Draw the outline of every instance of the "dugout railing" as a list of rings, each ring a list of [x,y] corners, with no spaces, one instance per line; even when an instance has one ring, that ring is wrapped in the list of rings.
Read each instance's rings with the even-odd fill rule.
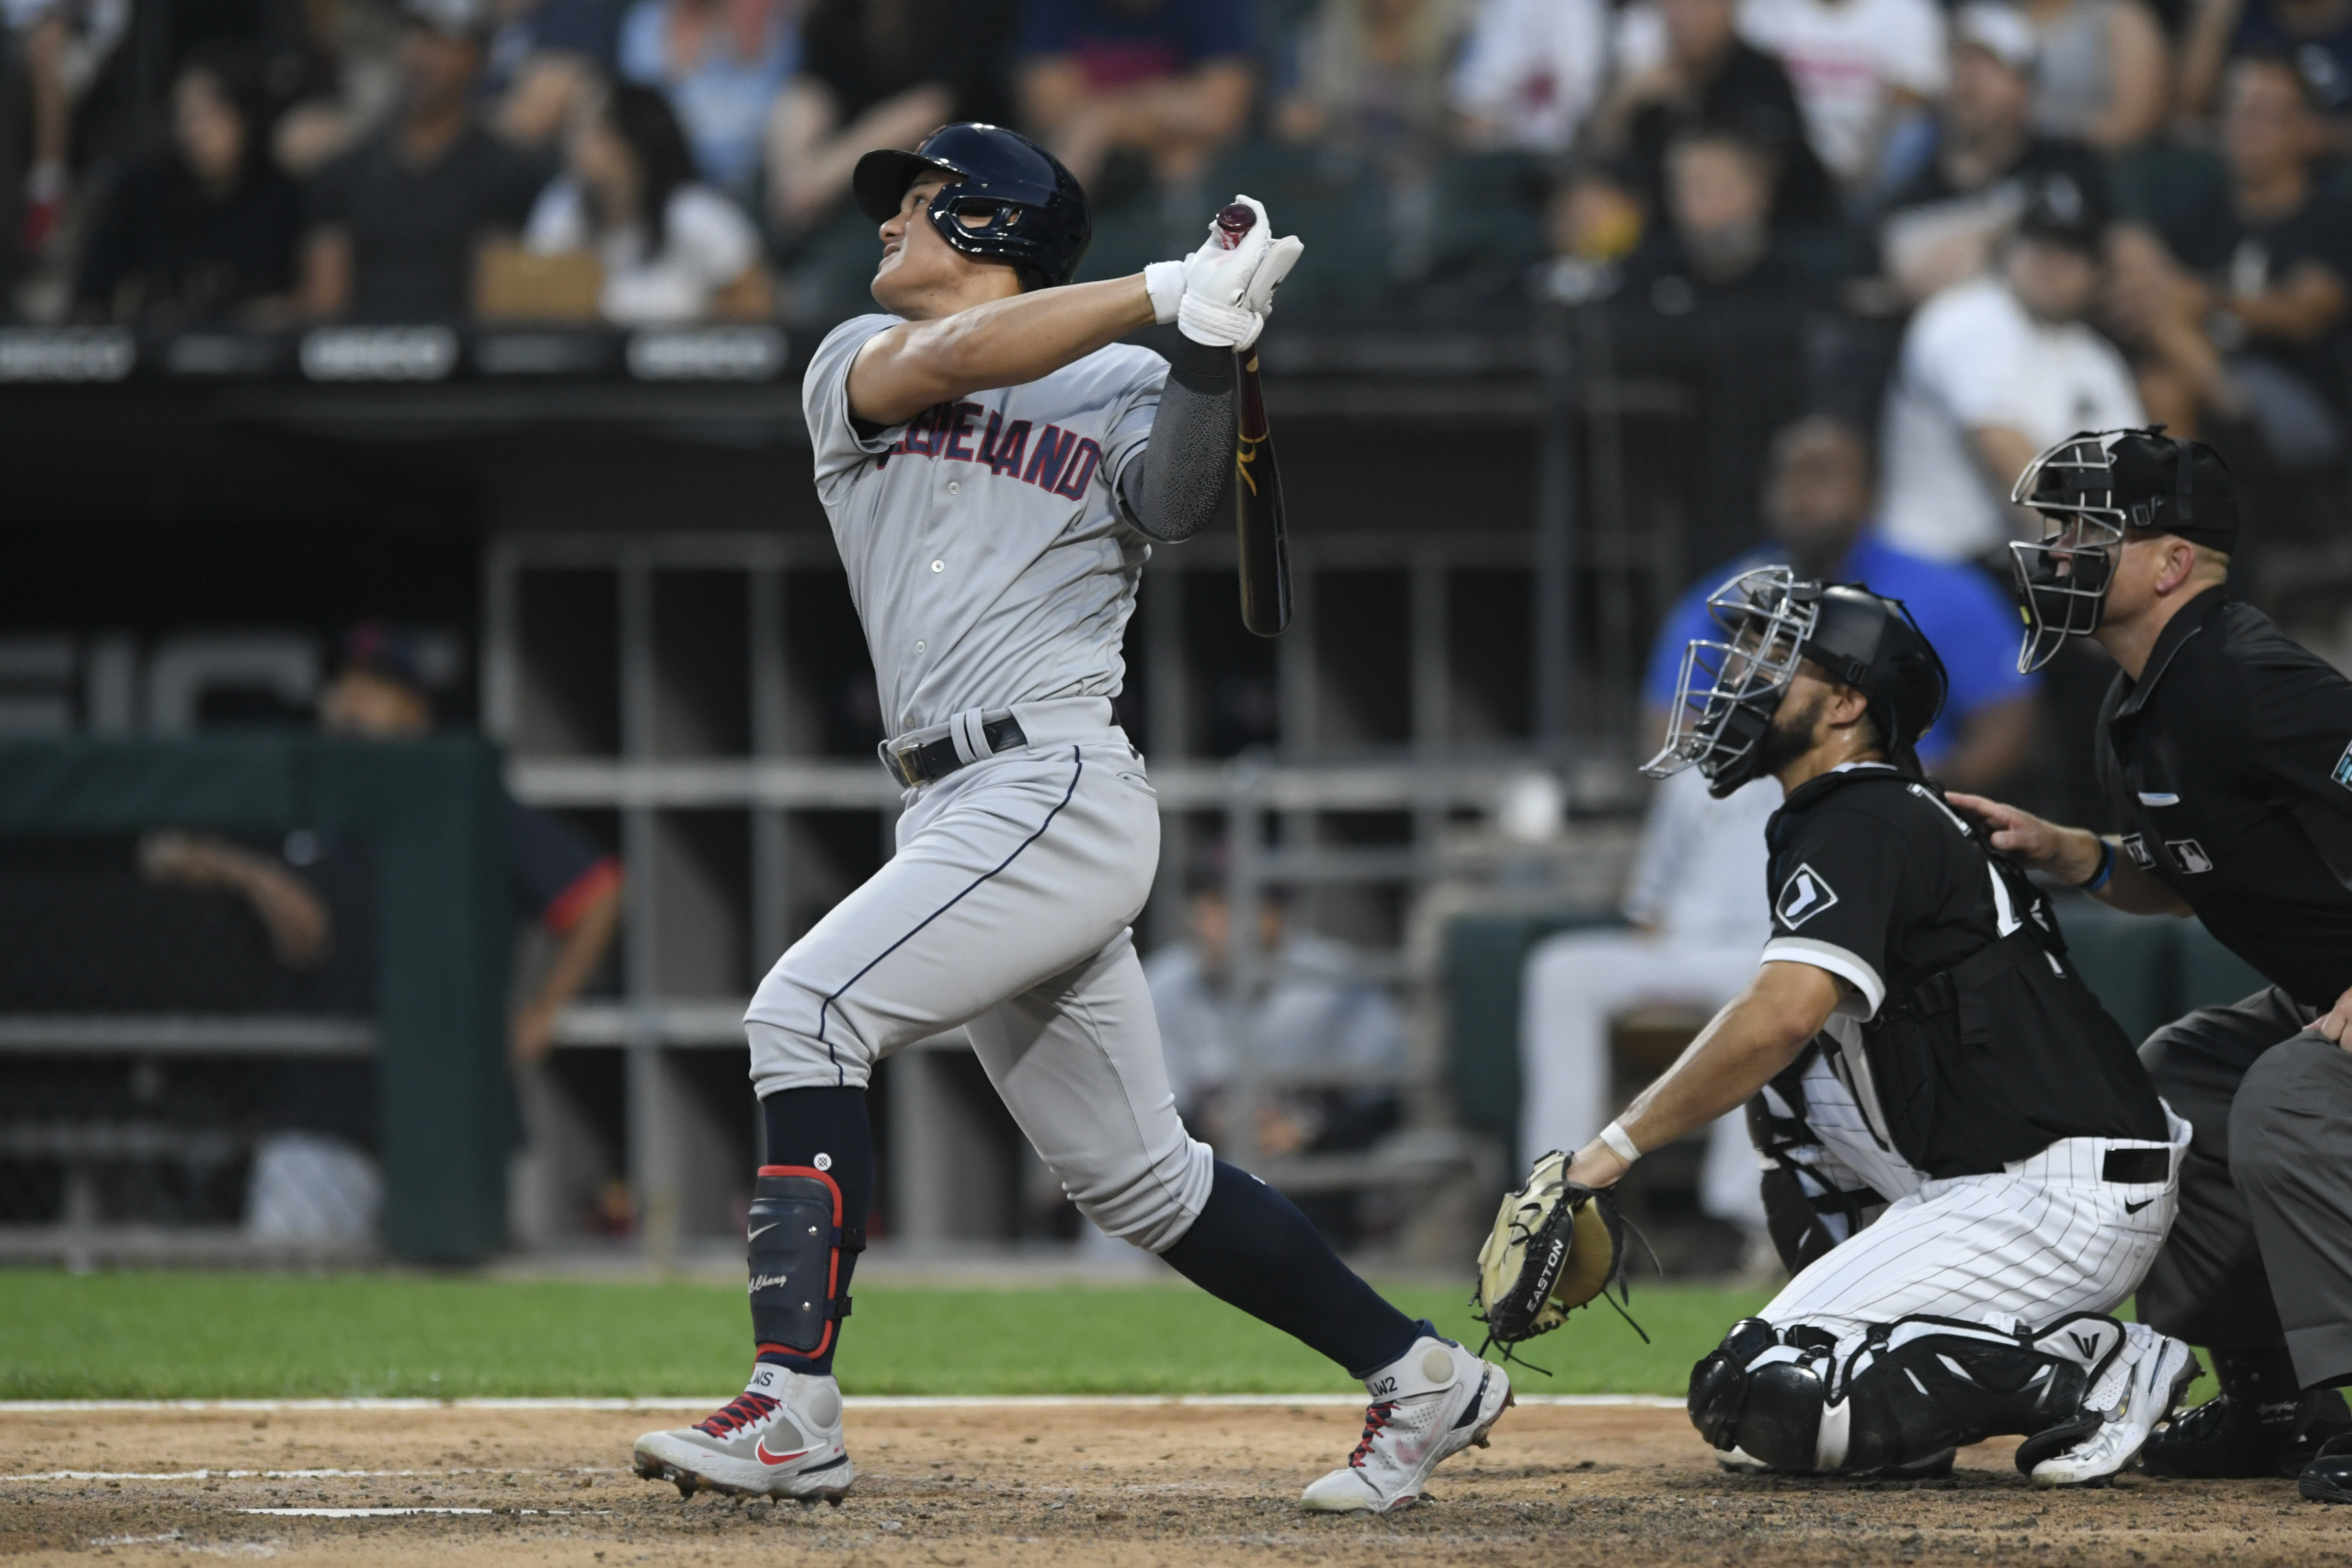
[[[384,744],[298,736],[0,742],[0,916],[14,927],[0,956],[0,1259],[68,1263],[326,1261],[385,1256],[436,1264],[478,1262],[505,1245],[505,1170],[514,1123],[502,1026],[509,931],[502,855],[505,829],[496,750],[471,737]],[[187,972],[188,947],[205,953],[203,897],[158,911],[163,893],[121,870],[124,843],[160,828],[276,843],[291,835],[333,836],[367,847],[366,906],[346,937],[373,1006],[305,1009],[299,993],[268,993],[262,1010],[244,1010],[216,973]],[[257,1229],[242,1203],[272,1104],[315,1096],[321,1066],[352,1088],[380,1181],[380,1211],[364,1231],[323,1237],[300,1225]]]

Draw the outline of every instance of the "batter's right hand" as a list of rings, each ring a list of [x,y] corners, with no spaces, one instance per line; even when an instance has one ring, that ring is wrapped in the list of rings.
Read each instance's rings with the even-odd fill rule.
[[[2071,886],[2079,886],[2098,874],[2102,852],[2097,838],[2086,830],[2062,826],[2002,803],[1958,792],[1949,792],[1946,797],[1950,805],[1979,821],[1986,830],[1990,846],[2029,869],[2041,870]]]

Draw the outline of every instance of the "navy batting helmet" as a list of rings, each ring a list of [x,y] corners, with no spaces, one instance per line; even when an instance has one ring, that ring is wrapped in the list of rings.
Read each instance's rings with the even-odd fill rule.
[[[951,178],[927,206],[930,224],[953,249],[980,259],[1011,264],[1020,270],[1025,288],[1068,284],[1091,240],[1091,226],[1085,194],[1073,174],[1045,149],[1017,132],[984,122],[951,123],[931,133],[913,153],[895,149],[870,151],[856,165],[852,189],[862,212],[879,224],[897,213],[909,186],[925,174],[942,172]]]

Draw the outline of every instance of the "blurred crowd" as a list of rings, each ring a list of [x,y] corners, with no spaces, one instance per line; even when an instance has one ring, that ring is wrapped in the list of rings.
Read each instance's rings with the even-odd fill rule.
[[[966,116],[1014,123],[1051,144],[1089,186],[1097,216],[1090,276],[1118,274],[1192,244],[1202,212],[1245,187],[1310,243],[1286,300],[1345,319],[1602,305],[1621,363],[1664,369],[1696,388],[1710,451],[1690,504],[1688,566],[1729,556],[1759,537],[1756,500],[1773,430],[1797,411],[1840,416],[1876,442],[1885,537],[1930,559],[1983,559],[2019,526],[2004,490],[2032,452],[2078,427],[2158,421],[2221,441],[2257,482],[2337,473],[2345,455],[2347,270],[2352,270],[2352,0],[0,0],[7,43],[0,92],[0,228],[13,307],[34,319],[309,321],[835,319],[863,307],[876,241],[845,198],[856,155]]]

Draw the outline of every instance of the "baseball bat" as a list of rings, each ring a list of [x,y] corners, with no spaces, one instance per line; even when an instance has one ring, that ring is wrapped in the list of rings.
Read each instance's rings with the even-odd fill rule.
[[[1293,605],[1286,551],[1286,516],[1276,456],[1265,407],[1255,345],[1238,352],[1239,406],[1235,464],[1235,491],[1240,608],[1244,627],[1255,635],[1269,638],[1282,634],[1290,621]],[[1256,214],[1238,202],[1221,210],[1216,220],[1225,245],[1234,247],[1255,223]]]

